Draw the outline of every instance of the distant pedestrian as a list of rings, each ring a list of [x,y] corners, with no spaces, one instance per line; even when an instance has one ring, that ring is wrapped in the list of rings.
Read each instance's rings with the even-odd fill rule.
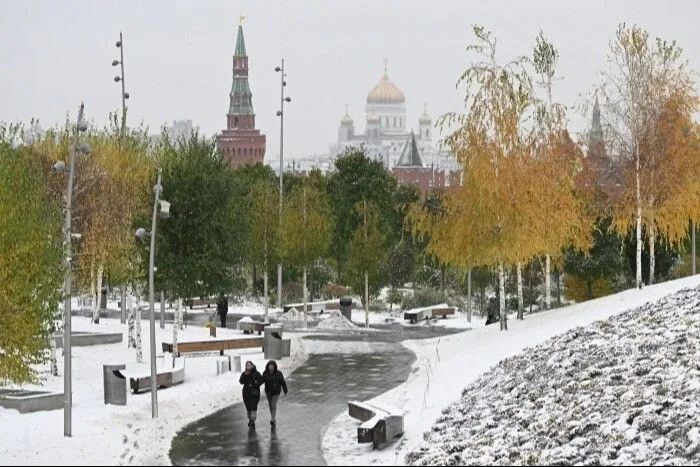
[[[260,387],[262,383],[262,377],[252,362],[247,361],[245,365],[245,369],[240,377],[239,382],[243,387],[242,391],[244,404],[246,408],[249,422],[248,423],[248,427],[254,427],[257,416],[257,408],[260,397]]]
[[[226,316],[228,312],[228,299],[226,295],[220,294],[217,303],[217,313],[220,318],[222,328],[226,328]]]
[[[271,417],[270,423],[273,427],[276,423],[276,407],[279,396],[283,390],[286,397],[288,390],[283,374],[278,369],[276,361],[270,360],[267,364],[262,376],[262,383],[265,384],[265,391],[269,406]]]

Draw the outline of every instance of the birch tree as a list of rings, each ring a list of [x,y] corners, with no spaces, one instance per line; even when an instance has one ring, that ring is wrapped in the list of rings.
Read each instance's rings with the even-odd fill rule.
[[[649,220],[648,205],[645,195],[648,191],[645,169],[658,155],[655,150],[645,154],[645,143],[653,132],[662,111],[663,105],[677,89],[687,89],[691,81],[690,76],[691,72],[683,58],[682,51],[675,41],[668,42],[660,38],[652,39],[647,31],[639,27],[621,24],[610,45],[609,58],[610,68],[601,73],[601,84],[596,88],[603,101],[603,118],[611,140],[612,152],[616,158],[623,185],[612,197],[617,227],[624,231],[634,228],[636,240],[636,266],[635,287],[642,288],[642,226],[646,221],[650,234],[650,239],[656,235],[656,223]]]
[[[281,248],[281,255],[284,263],[301,268],[303,276],[303,302],[305,326],[307,325],[307,301],[308,297],[307,278],[308,268],[328,251],[331,239],[332,226],[330,220],[330,210],[326,199],[321,192],[304,179],[292,189],[291,195],[284,205],[282,216],[282,228],[279,232]]]
[[[269,297],[268,287],[269,283],[269,266],[277,263],[278,253],[279,207],[279,193],[277,187],[265,180],[261,180],[254,185],[249,195],[250,209],[249,219],[251,231],[250,259],[254,267],[259,267],[263,269],[263,282],[264,286],[263,295],[266,323],[268,319]]]
[[[37,383],[39,379],[35,365],[48,362],[47,339],[54,337],[53,321],[61,295],[61,281],[63,274],[61,256],[61,217],[60,204],[53,201],[45,190],[44,178],[49,176],[44,167],[41,155],[32,148],[15,146],[18,126],[0,123],[0,218],[3,224],[0,228],[0,386],[7,384]]]
[[[379,210],[373,203],[364,200],[356,204],[355,209],[360,219],[360,223],[351,236],[348,248],[348,264],[350,283],[354,291],[362,291],[362,299],[365,312],[365,325],[369,327],[369,304],[370,296],[376,294],[382,285],[381,274],[382,266],[386,260],[386,252],[384,246],[384,237],[380,229]]]
[[[496,39],[483,27],[473,26],[476,43],[466,48],[477,55],[477,61],[460,76],[458,83],[466,88],[464,101],[466,113],[449,113],[438,119],[441,127],[452,132],[442,141],[456,156],[464,169],[464,184],[448,196],[445,204],[449,215],[439,222],[438,227],[447,246],[439,249],[444,252],[454,248],[473,257],[472,265],[497,266],[500,296],[499,310],[501,330],[507,330],[505,299],[505,265],[525,261],[537,252],[525,238],[529,232],[526,226],[533,221],[527,217],[528,180],[521,177],[529,163],[528,132],[526,121],[532,107],[533,93],[531,80],[526,68],[528,61],[526,57],[518,57],[502,66],[496,59]]]

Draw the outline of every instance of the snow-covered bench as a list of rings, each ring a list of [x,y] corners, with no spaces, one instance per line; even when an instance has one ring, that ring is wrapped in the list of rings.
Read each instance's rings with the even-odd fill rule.
[[[241,338],[215,338],[199,341],[179,341],[177,345],[177,356],[179,357],[182,353],[197,352],[204,352],[219,351],[223,357],[225,350],[260,347],[264,346],[264,337],[243,337]],[[173,352],[173,344],[168,342],[162,342],[162,346],[163,352]]]
[[[258,335],[261,335],[265,327],[271,323],[265,322],[255,321],[249,317],[245,317],[237,322],[237,328],[247,334],[254,332],[257,332]]]
[[[186,300],[185,305],[191,309],[198,306],[205,306],[209,309],[211,305],[217,305],[217,298],[201,298],[199,299],[192,299]]]
[[[431,308],[425,308],[423,309],[417,309],[409,310],[404,312],[404,320],[409,320],[411,324],[427,319],[432,316]]]
[[[358,443],[373,443],[373,449],[380,449],[383,445],[397,437],[401,436],[404,432],[403,419],[403,415],[383,408],[379,408],[370,404],[357,401],[348,401],[348,407],[350,416],[363,422],[357,429]]]
[[[157,370],[156,383],[158,388],[166,388],[184,382],[184,367],[178,368]],[[143,390],[151,390],[151,379],[150,374],[146,375],[130,375],[130,386],[133,393],[135,394]]]

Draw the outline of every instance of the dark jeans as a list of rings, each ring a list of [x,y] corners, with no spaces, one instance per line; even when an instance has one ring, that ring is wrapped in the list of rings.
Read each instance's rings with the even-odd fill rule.
[[[245,407],[246,407],[247,413],[249,419],[254,421],[256,418],[257,407],[260,399],[260,395],[253,395],[246,391],[243,391],[243,399]]]

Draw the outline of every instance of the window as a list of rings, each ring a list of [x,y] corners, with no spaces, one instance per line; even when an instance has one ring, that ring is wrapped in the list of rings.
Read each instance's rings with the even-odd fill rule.
[[[397,117],[394,117],[393,121],[393,125],[395,129],[397,125]]]

